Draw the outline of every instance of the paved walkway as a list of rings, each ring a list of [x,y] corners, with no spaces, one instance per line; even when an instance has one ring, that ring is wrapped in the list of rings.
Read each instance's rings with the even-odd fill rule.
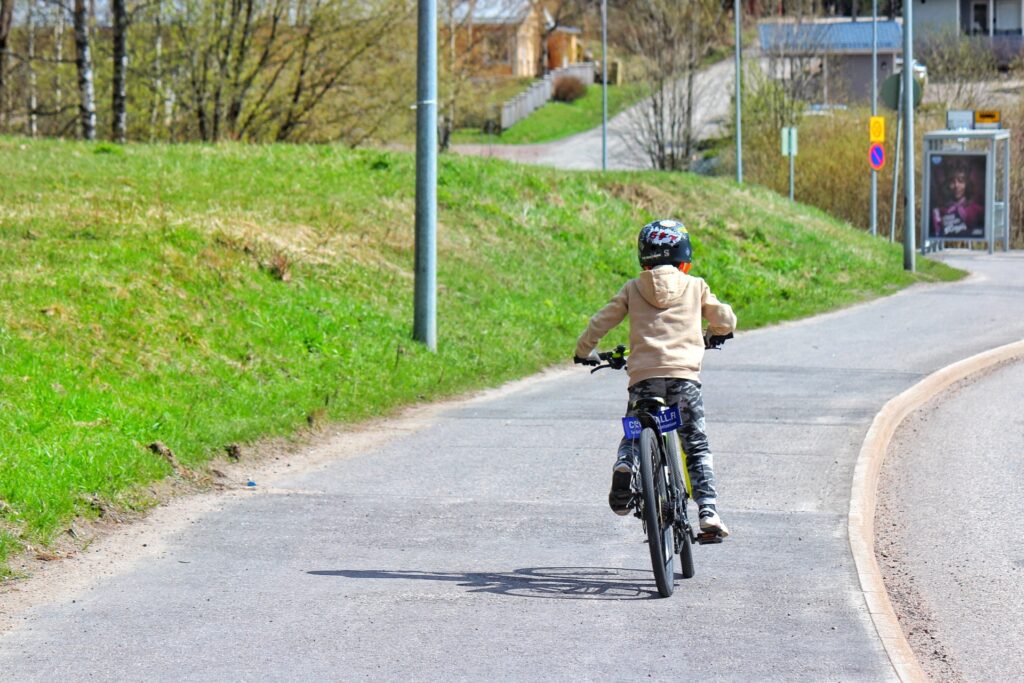
[[[600,170],[602,166],[602,129],[598,127],[558,141],[526,145],[477,144],[455,145],[451,148],[456,153],[505,159],[525,163],[551,166],[563,169],[588,170]],[[734,63],[731,59],[719,62],[700,72],[695,85],[697,107],[695,113],[694,129],[698,138],[714,137],[719,134],[729,115],[730,95],[734,86]],[[642,105],[636,105],[611,119],[608,124],[608,168],[623,170],[647,169],[652,167],[650,160],[636,142],[637,119],[642,115]]]
[[[398,437],[308,474],[283,478],[261,494],[226,498],[222,507],[166,534],[161,551],[64,599],[27,611],[17,628],[0,638],[0,677],[22,682],[61,680],[582,680],[885,681],[894,677],[861,597],[846,534],[851,475],[867,426],[883,403],[935,369],[972,354],[1024,337],[1024,255],[946,254],[945,258],[978,274],[966,282],[918,287],[893,297],[804,321],[738,335],[722,352],[709,354],[704,375],[709,429],[721,486],[723,512],[735,535],[721,546],[696,548],[697,577],[681,582],[671,599],[657,599],[639,521],[612,515],[605,500],[625,392],[625,376],[605,371],[594,376],[573,367],[449,407],[427,424],[394,422]]]

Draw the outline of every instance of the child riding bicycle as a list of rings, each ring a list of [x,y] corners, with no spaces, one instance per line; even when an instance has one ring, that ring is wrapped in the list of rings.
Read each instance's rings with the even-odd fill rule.
[[[705,432],[704,410],[699,376],[705,347],[701,318],[708,320],[708,335],[728,335],[735,329],[736,317],[731,307],[717,299],[703,279],[688,275],[692,262],[692,248],[688,232],[681,222],[669,218],[648,223],[641,229],[638,239],[638,256],[643,271],[640,276],[627,282],[611,300],[592,317],[576,345],[575,354],[578,358],[596,359],[596,347],[601,338],[628,315],[630,351],[628,366],[629,382],[629,400],[626,416],[632,416],[634,403],[641,398],[660,397],[670,406],[679,405],[683,420],[680,432],[695,501],[698,505],[700,531],[726,537],[730,533],[718,514],[713,458]],[[632,494],[631,483],[637,464],[634,442],[624,437],[619,444],[608,504],[616,514],[627,515]]]

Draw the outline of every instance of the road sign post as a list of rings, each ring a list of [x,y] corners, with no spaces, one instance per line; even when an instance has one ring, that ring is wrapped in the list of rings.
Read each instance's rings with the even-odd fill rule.
[[[871,105],[872,123],[877,115],[878,83],[877,84],[878,68],[877,33],[878,11],[878,0],[872,0],[872,66]],[[873,169],[870,176],[871,183],[870,212],[870,229],[873,236],[877,236],[877,172]],[[883,138],[884,136],[884,118],[883,120]]]
[[[781,130],[781,146],[782,156],[789,156],[789,197],[790,201],[794,201],[794,160],[797,153],[797,127],[783,127]]]

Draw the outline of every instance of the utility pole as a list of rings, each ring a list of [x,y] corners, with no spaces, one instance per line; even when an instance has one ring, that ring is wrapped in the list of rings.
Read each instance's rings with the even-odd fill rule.
[[[742,72],[741,65],[741,5],[740,0],[734,0],[735,38],[735,107],[736,129],[736,154],[737,166],[736,173],[737,183],[743,184],[742,142],[741,99],[742,82],[741,77]]]
[[[607,57],[607,0],[602,0],[601,5],[602,56],[601,60],[602,86],[602,170],[607,171],[607,124],[608,114],[607,81],[608,64]]]
[[[912,7],[914,3],[908,0],[903,3],[903,82],[904,146],[905,189],[904,194],[904,269],[912,272],[915,270],[915,234],[916,230],[915,171],[914,98]]]
[[[429,350],[436,351],[436,231],[437,197],[437,23],[436,0],[419,0],[418,11],[416,176],[414,316],[414,339],[425,344]]]

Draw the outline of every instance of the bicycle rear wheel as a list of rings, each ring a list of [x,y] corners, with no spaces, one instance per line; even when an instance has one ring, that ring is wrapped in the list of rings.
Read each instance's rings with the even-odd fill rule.
[[[667,468],[659,436],[652,428],[644,428],[640,436],[640,467],[643,508],[643,514],[653,569],[658,590],[663,597],[671,597],[674,587],[674,549],[673,528],[669,517],[672,512],[667,490],[667,477],[671,476]]]
[[[686,519],[688,497],[684,478],[682,454],[677,434],[673,433],[668,435],[666,440],[668,448],[667,456],[671,472],[674,491],[673,502],[678,515],[674,523],[675,529],[676,549],[680,557],[680,573],[685,580],[695,576],[695,571],[689,525]]]

